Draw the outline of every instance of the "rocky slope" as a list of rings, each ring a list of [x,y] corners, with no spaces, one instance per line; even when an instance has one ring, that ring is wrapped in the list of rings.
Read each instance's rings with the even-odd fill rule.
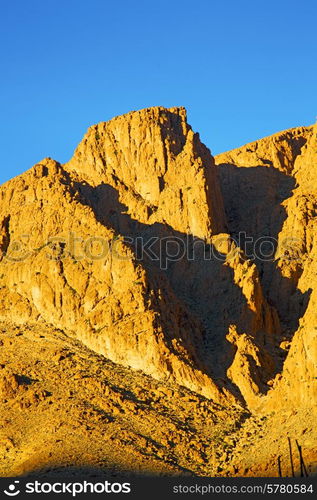
[[[4,468],[18,474],[46,464],[89,465],[126,470],[125,452],[134,449],[136,469],[176,473],[219,474],[269,474],[276,470],[276,458],[285,445],[269,443],[271,426],[281,429],[284,412],[294,411],[292,430],[300,433],[313,412],[312,401],[316,401],[316,353],[317,322],[316,311],[317,258],[316,225],[317,204],[316,127],[292,129],[214,158],[188,124],[184,108],[158,108],[133,112],[90,128],[69,162],[63,166],[49,158],[0,187],[0,316],[3,326],[1,388],[4,400],[2,416],[9,423],[15,408],[21,406],[20,432],[12,425],[4,438]],[[66,422],[78,414],[80,426],[88,426],[87,439],[97,443],[100,433],[127,428],[117,411],[116,397],[108,404],[104,403],[112,390],[108,371],[115,373],[118,381],[114,393],[126,394],[119,413],[128,412],[134,423],[126,442],[108,448],[104,463],[96,443],[88,457],[84,456],[85,431],[78,441],[70,441],[66,427],[57,440],[76,452],[54,453],[45,433],[40,439],[44,457],[37,463],[23,434],[32,435],[32,423],[40,409],[46,407],[43,427],[60,412]],[[100,399],[88,396],[77,355],[85,357],[85,378],[109,380],[101,387],[92,384]],[[147,446],[153,419],[163,414],[167,440],[153,430],[157,444]],[[316,442],[313,429],[305,435],[311,464],[315,461]],[[180,442],[192,432],[197,434],[192,458],[181,458],[190,445]],[[254,466],[240,441],[251,442],[259,461]],[[57,382],[71,375],[74,379],[73,394],[66,397],[67,386]],[[183,428],[173,427],[174,404],[179,410],[179,420],[187,421]],[[164,409],[153,395],[157,387],[163,387]],[[259,425],[266,444],[266,456],[257,436]],[[23,364],[21,359],[35,351],[37,358]],[[144,384],[148,395],[145,401],[137,399]],[[149,429],[140,431],[141,420],[149,419]],[[54,367],[46,360],[46,352],[55,359]],[[67,352],[76,348],[76,357],[63,353],[63,345]],[[209,419],[218,425],[211,434]],[[196,414],[193,427],[188,413]],[[85,401],[91,410],[81,412]],[[19,346],[19,358],[11,354]],[[49,433],[55,439],[58,426]],[[183,407],[178,404],[187,393]],[[98,374],[91,364],[98,363]],[[208,413],[200,413],[201,404]],[[54,373],[51,383],[47,373]]]
[[[0,476],[23,474],[38,471],[54,471],[73,466],[75,474],[88,467],[101,468],[112,474],[136,472],[162,474],[214,474],[218,467],[216,458],[222,455],[222,439],[244,421],[249,412],[230,406],[223,406],[170,382],[157,381],[141,372],[122,367],[87,349],[79,342],[66,336],[62,331],[47,327],[44,322],[30,327],[24,325],[18,326],[6,322],[0,324],[0,389],[1,411],[0,436]]]

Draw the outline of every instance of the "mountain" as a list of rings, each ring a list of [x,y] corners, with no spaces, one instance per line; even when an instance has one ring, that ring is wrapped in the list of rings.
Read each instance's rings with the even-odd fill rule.
[[[316,216],[317,212],[317,127],[303,127],[283,132],[214,158],[187,122],[185,109],[156,107],[130,113],[90,127],[71,160],[63,166],[49,157],[0,187],[0,353],[0,392],[3,398],[2,415],[6,422],[0,447],[3,459],[2,475],[26,473],[38,468],[73,466],[97,467],[113,471],[147,471],[159,473],[214,475],[272,474],[278,454],[284,453],[287,436],[272,446],[272,424],[280,431],[288,411],[292,437],[304,431],[310,470],[316,466],[316,434],[310,425],[316,402],[317,274]],[[41,415],[41,432],[34,442],[34,426]],[[100,449],[100,435],[108,435],[108,445]],[[134,455],[134,470],[127,462],[126,453]],[[19,408],[18,428],[12,417]],[[257,451],[258,463],[250,449],[250,443]],[[91,453],[84,452],[89,438]],[[35,456],[34,445],[42,452]]]

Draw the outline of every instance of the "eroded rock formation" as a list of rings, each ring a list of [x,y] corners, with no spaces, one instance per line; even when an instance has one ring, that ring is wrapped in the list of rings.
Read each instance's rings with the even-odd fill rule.
[[[11,337],[17,327],[35,346],[40,340],[32,331],[60,332],[58,343],[79,341],[96,353],[135,374],[139,370],[164,384],[184,387],[209,400],[213,408],[230,409],[241,416],[245,410],[261,415],[277,409],[311,408],[316,398],[317,312],[317,131],[316,126],[293,129],[258,141],[214,158],[188,124],[184,108],[166,108],[157,107],[131,113],[91,127],[76,150],[72,159],[65,166],[47,157],[28,171],[3,185],[0,190],[0,319]],[[29,406],[47,400],[49,393],[44,388],[31,395],[32,378],[24,378],[5,362],[0,370],[0,392],[6,404],[16,399]],[[233,439],[229,453],[241,459]],[[2,341],[2,351],[13,349],[11,339],[9,345]]]
[[[22,322],[41,319],[69,332],[94,350],[115,361],[160,378],[172,377],[179,383],[216,400],[231,399],[253,401],[255,395],[266,393],[266,382],[275,375],[273,350],[280,331],[279,320],[275,310],[266,300],[256,266],[230,239],[217,169],[213,157],[187,123],[185,110],[181,108],[151,108],[123,116],[90,128],[70,162],[63,166],[50,159],[44,160],[29,171],[4,185],[1,192],[2,260],[1,264],[2,286],[1,290],[2,318]],[[244,337],[243,376],[233,368],[226,373],[233,361],[237,347]],[[139,255],[137,246],[139,242],[146,247],[150,243],[155,255]],[[172,250],[173,243],[182,249],[181,255]],[[229,334],[235,327],[236,337]]]
[[[254,241],[259,241],[263,236],[271,238],[274,251],[270,259],[255,259],[261,278],[265,295],[277,311],[282,325],[280,343],[283,358],[287,355],[282,375],[273,382],[278,387],[268,396],[272,407],[282,406],[311,405],[311,401],[316,401],[317,394],[316,381],[317,369],[316,356],[317,308],[316,297],[317,193],[317,130],[316,126],[306,128],[302,127],[274,135],[230,152],[222,154],[216,158],[224,197],[230,234],[237,236],[242,231]]]

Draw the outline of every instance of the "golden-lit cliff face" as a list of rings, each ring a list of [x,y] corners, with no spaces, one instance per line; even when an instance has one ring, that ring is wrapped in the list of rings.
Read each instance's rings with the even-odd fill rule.
[[[270,304],[277,310],[281,324],[280,347],[288,352],[281,376],[274,380],[274,388],[269,397],[272,407],[285,406],[308,405],[317,400],[317,267],[317,125],[313,127],[293,129],[261,140],[217,157],[230,234],[236,234],[240,231],[244,231],[255,240],[267,235],[276,242],[274,256],[267,262],[258,259],[257,263],[265,295]]]
[[[309,410],[316,399],[317,277],[316,217],[317,213],[317,127],[292,129],[214,158],[188,124],[184,108],[166,108],[157,107],[131,113],[91,127],[67,164],[62,165],[51,159],[46,159],[0,188],[0,317],[4,341],[0,344],[1,382],[7,421],[17,405],[36,418],[38,406],[51,404],[47,414],[58,404],[67,421],[76,413],[87,390],[79,385],[75,403],[61,393],[59,397],[66,407],[57,402],[54,382],[45,390],[51,368],[38,346],[47,349],[43,336],[59,351],[64,344],[75,342],[77,351],[86,347],[114,363],[113,370],[128,387],[127,377],[133,381],[136,401],[143,375],[150,376],[149,392],[160,383],[168,391],[171,383],[173,396],[168,403],[168,415],[172,415],[183,390],[192,391],[196,426],[201,425],[201,435],[195,440],[195,454],[183,462],[179,427],[174,428],[168,419],[161,422],[168,430],[161,459],[156,456],[157,450],[151,449],[148,470],[180,471],[182,467],[200,474],[244,472],[227,469],[226,462],[231,456],[248,463],[235,440],[228,444],[231,454],[214,453],[210,470],[212,438],[202,446],[206,418],[197,409],[202,402],[224,429],[222,417],[230,409],[233,427],[244,420],[250,410],[256,417],[278,408],[292,410],[299,407]],[[27,444],[8,446],[10,436],[5,436],[5,446],[10,448],[11,471],[24,471],[49,462],[64,463],[61,454],[33,463],[17,459],[19,447],[28,455]],[[134,451],[142,446],[136,430],[140,419],[156,417],[160,411],[154,400],[151,411],[149,397],[133,416],[137,438],[131,438]],[[116,398],[107,407],[108,422],[96,419],[89,440],[118,417]],[[33,361],[27,364],[13,358],[15,343],[26,358],[28,350],[37,350],[41,371],[39,375]],[[75,373],[81,363],[65,363],[61,373],[53,376],[63,385],[71,370]],[[107,452],[108,462],[123,467],[125,448],[116,457],[112,446]],[[25,391],[33,391],[33,380],[42,381],[40,393],[24,405]],[[102,409],[110,389],[108,379],[94,404]],[[170,443],[180,440],[172,467],[167,466]],[[76,460],[73,464],[98,465],[98,459]],[[136,469],[146,470],[145,465],[136,453]],[[85,363],[85,377],[96,376]],[[259,464],[254,474],[270,470]],[[13,338],[16,330],[26,342]],[[124,423],[116,421],[116,430],[124,428]],[[106,368],[100,367],[99,376],[106,376]],[[79,417],[89,426],[89,415]],[[123,397],[122,411],[130,405]],[[73,444],[79,456],[83,448]],[[22,428],[30,425],[22,418]],[[67,431],[61,440],[67,443]],[[186,415],[186,404],[180,415]]]

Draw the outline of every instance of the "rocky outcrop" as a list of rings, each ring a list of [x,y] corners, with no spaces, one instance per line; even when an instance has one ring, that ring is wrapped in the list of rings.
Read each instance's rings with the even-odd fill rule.
[[[1,265],[1,279],[0,298],[2,319],[10,317],[16,323],[42,320],[64,330],[80,339],[91,348],[115,361],[146,372],[158,378],[171,376],[194,390],[218,398],[221,394],[210,378],[200,370],[201,365],[195,349],[201,340],[200,324],[191,318],[174,295],[165,279],[153,273],[151,277],[136,260],[133,252],[111,228],[98,222],[91,207],[81,191],[81,185],[76,183],[62,167],[52,160],[45,160],[22,176],[6,184],[2,192],[1,217],[10,217],[10,244]]]
[[[152,108],[134,112],[90,128],[70,162],[63,166],[50,159],[46,159],[21,176],[3,185],[1,193],[2,253],[0,290],[1,318],[21,322],[42,320],[75,336],[91,348],[114,361],[143,371],[157,378],[171,377],[179,383],[216,400],[253,400],[255,395],[266,391],[266,383],[274,374],[274,364],[270,349],[279,330],[278,316],[264,296],[256,267],[237,247],[226,232],[227,225],[217,169],[212,156],[186,122],[186,114],[183,108]],[[241,341],[227,335],[233,328],[253,346],[243,356],[246,373],[241,391],[239,369],[231,369],[229,378],[226,372],[232,363]],[[260,348],[262,356],[255,354]]]
[[[225,201],[229,230],[236,238],[241,231],[254,242],[260,241],[263,236],[272,240],[273,252],[268,260],[255,257],[255,261],[259,270],[265,294],[277,310],[282,324],[280,343],[282,360],[287,356],[282,374],[273,381],[274,390],[269,395],[267,404],[277,407],[311,405],[311,401],[316,399],[316,331],[317,326],[316,303],[316,270],[317,162],[317,131],[315,127],[293,129],[261,140],[233,151],[217,156],[216,161],[219,166],[219,176]]]
[[[186,120],[186,112],[184,108],[174,108],[168,109],[156,107],[130,113],[91,127],[76,150],[72,160],[64,166],[68,171],[77,173],[81,178],[95,186],[106,184],[117,191],[120,203],[127,206],[129,215],[141,223],[148,224],[163,223],[169,225],[176,231],[192,234],[199,238],[207,239],[225,229],[224,211],[214,161],[208,149],[200,142],[198,134],[193,132]]]
[[[277,387],[270,397],[274,405],[282,404],[293,407],[309,407],[317,398],[317,280],[317,168],[317,127],[315,124],[310,138],[303,149],[302,154],[296,159],[294,167],[294,176],[296,180],[296,187],[291,198],[286,206],[288,217],[283,226],[280,237],[290,238],[293,243],[286,258],[279,258],[278,265],[282,276],[290,279],[295,290],[290,296],[288,314],[291,319],[296,315],[298,322],[295,334],[292,339],[281,379],[277,382]]]

